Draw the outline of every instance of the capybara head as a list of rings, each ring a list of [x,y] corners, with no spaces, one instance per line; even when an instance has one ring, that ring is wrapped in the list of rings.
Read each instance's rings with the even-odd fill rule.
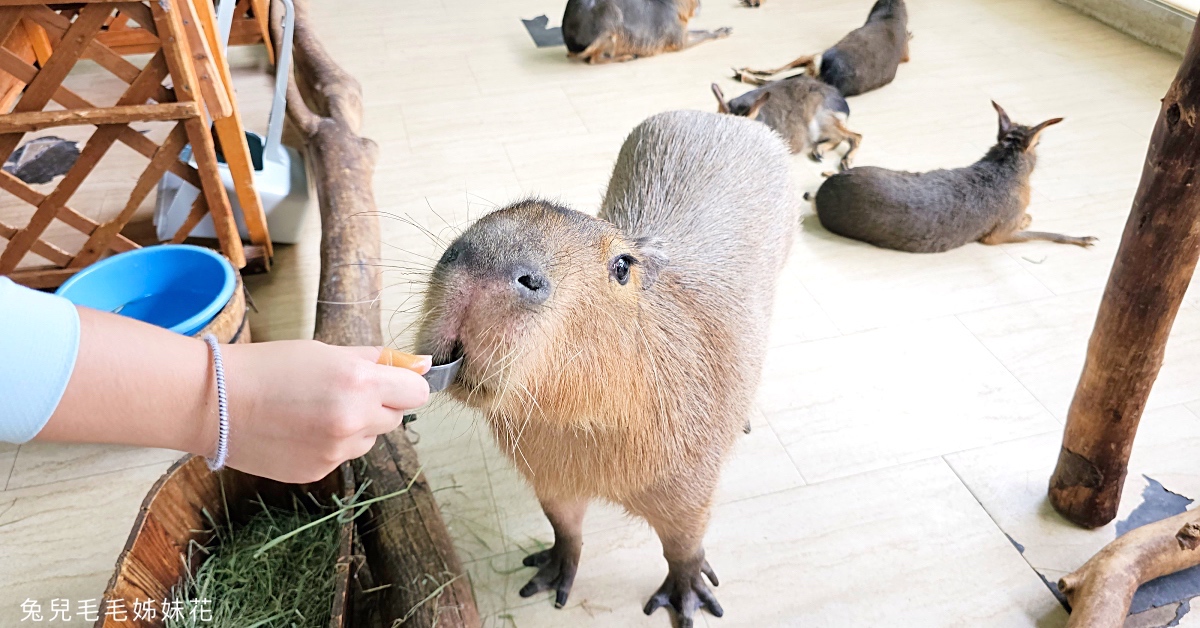
[[[417,349],[434,356],[435,364],[465,357],[457,382],[448,391],[461,401],[489,412],[525,414],[535,408],[569,416],[597,384],[619,374],[623,359],[627,368],[634,368],[627,358],[640,337],[639,305],[667,262],[654,239],[632,239],[610,223],[546,201],[526,200],[486,215],[469,228],[448,247],[433,270],[422,313]]]
[[[1003,108],[993,101],[992,104],[997,112],[999,119],[998,144],[1002,147],[1021,152],[1032,152],[1038,143],[1040,135],[1045,128],[1063,121],[1063,118],[1056,118],[1045,121],[1035,126],[1026,126],[1013,123]]]

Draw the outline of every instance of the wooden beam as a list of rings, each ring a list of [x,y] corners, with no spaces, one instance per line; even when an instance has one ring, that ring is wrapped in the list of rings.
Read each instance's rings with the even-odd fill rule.
[[[321,267],[314,338],[337,345],[382,345],[381,312],[371,305],[383,287],[381,277],[374,263],[381,255],[380,228],[372,185],[378,145],[358,135],[362,118],[361,91],[357,82],[340,68],[326,52],[313,30],[304,0],[296,0],[295,58],[298,82],[309,102],[320,103],[316,111],[307,107],[294,82],[289,88],[288,112],[306,140],[319,200],[321,223]],[[368,522],[358,524],[376,590],[369,604],[382,626],[402,625],[406,628],[450,628],[477,627],[481,623],[468,580],[419,463],[405,432],[401,429],[378,440],[375,447],[365,459],[365,476],[371,480],[369,491],[376,495],[411,484],[410,492],[374,505]]]
[[[96,125],[115,124],[124,124],[147,121],[170,121],[198,116],[198,109],[194,102],[175,103],[132,105],[84,109],[28,112],[0,115],[0,134],[33,132],[53,127],[88,124]]]
[[[1100,307],[1089,344],[1084,368],[1069,410],[1059,461],[1050,482],[1049,497],[1054,507],[1071,522],[1090,528],[1102,526],[1116,517],[1133,442],[1146,402],[1160,370],[1169,333],[1200,256],[1200,186],[1195,185],[1200,147],[1200,21],[1179,70],[1163,100],[1138,189]]]

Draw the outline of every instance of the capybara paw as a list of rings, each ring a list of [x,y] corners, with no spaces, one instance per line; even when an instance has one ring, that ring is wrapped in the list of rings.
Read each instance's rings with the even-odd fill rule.
[[[1084,248],[1089,248],[1093,246],[1099,239],[1095,237],[1089,236],[1078,238],[1076,244]]]
[[[742,0],[742,5],[749,7],[759,7],[761,3],[761,0]]]
[[[660,607],[669,607],[675,611],[679,628],[694,628],[694,616],[697,609],[703,608],[716,617],[722,617],[725,612],[703,579],[700,572],[689,574],[681,574],[669,573],[663,584],[647,603],[643,610],[646,615],[650,615]],[[706,560],[700,570],[707,577],[714,587],[718,585],[718,579]]]
[[[537,567],[539,571],[518,591],[521,597],[530,597],[540,592],[552,589],[556,590],[555,601],[555,608],[563,608],[567,601],[578,566],[577,558],[571,559],[552,548],[529,555],[523,560],[523,564],[528,567]]]
[[[714,36],[718,38],[724,38],[730,36],[732,33],[732,27],[722,27],[714,30]]]

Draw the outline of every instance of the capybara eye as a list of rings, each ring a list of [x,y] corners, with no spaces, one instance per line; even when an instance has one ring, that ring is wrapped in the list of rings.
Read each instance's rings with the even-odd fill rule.
[[[622,254],[613,259],[610,263],[610,277],[614,279],[621,285],[628,284],[630,268],[636,261],[633,257],[627,254]]]
[[[455,245],[451,245],[444,253],[439,262],[441,264],[448,264],[453,262],[459,257],[459,247]]]

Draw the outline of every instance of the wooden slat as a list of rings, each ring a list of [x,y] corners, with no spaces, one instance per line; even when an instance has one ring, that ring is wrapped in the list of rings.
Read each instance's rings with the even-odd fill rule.
[[[15,282],[30,288],[39,289],[57,288],[80,269],[76,268],[36,268],[34,269],[21,269],[8,274],[9,278]]]
[[[48,62],[52,53],[52,47],[48,36],[45,30],[40,25],[26,17],[22,21],[22,25],[33,49],[37,60],[43,66]]]
[[[39,205],[28,225],[18,233],[0,255],[0,275],[12,272],[20,260],[58,214],[59,210],[76,191],[111,146],[128,126],[124,124],[100,125],[86,143],[77,161],[55,188]],[[117,106],[144,103],[149,94],[157,88],[161,81],[158,70],[148,65],[130,86],[118,101]],[[106,13],[96,13],[94,9],[102,7],[88,6],[83,9],[80,20],[90,13],[94,16],[106,17]],[[0,140],[21,135],[14,134],[0,136]],[[55,53],[56,59],[65,47],[60,47]],[[69,30],[63,41],[71,41]],[[18,106],[25,102],[24,97]]]
[[[67,266],[72,260],[72,256],[62,249],[39,239],[31,248],[31,252],[39,255],[58,266]],[[0,222],[0,238],[9,239],[17,233],[18,229]]]
[[[17,28],[23,12],[22,8],[0,8],[0,39],[6,52],[24,63],[32,64],[37,59],[24,30]],[[0,113],[7,113],[20,96],[27,82],[14,75],[0,73]]]
[[[89,45],[84,56],[91,59],[127,83],[132,83],[140,74],[144,68],[139,68],[109,47],[101,38],[105,33],[101,31]],[[55,43],[60,39],[70,25],[69,19],[45,6],[31,8],[27,10],[30,16],[46,28]],[[160,103],[174,101],[173,92],[164,86],[160,86],[157,92],[150,97]],[[151,46],[144,52],[156,52],[160,46],[158,38],[150,35]],[[126,5],[121,5],[122,10],[127,9]]]
[[[11,74],[26,82],[36,74],[37,70],[27,64],[7,49],[0,47],[0,70]],[[158,147],[153,141],[131,128],[126,127],[121,133],[119,140],[143,156],[152,157]],[[72,109],[92,108],[94,105],[65,87],[59,87],[53,99],[65,108]],[[195,187],[200,187],[199,177],[194,168],[182,162],[176,162],[169,170]],[[142,70],[153,69],[165,78],[167,71],[165,60],[160,49]]]
[[[141,204],[162,178],[171,161],[177,160],[180,151],[187,142],[187,134],[184,123],[180,123],[175,126],[139,178],[125,206],[119,214],[96,229],[71,262],[70,267],[83,267],[95,261],[107,250],[107,244],[111,237],[119,233],[133,217]]]
[[[217,68],[213,47],[202,26],[192,0],[175,0],[180,13],[199,87],[210,115],[214,120],[232,116],[234,111],[227,91],[223,85],[221,71]]]
[[[245,266],[244,252],[227,194],[221,179],[212,136],[205,121],[196,119],[185,121],[203,192],[213,221],[215,231],[222,246],[222,251],[235,267],[239,269]],[[183,21],[183,15],[178,9],[179,3],[187,0],[165,0],[152,3],[151,7],[175,88],[177,100],[198,100],[196,71],[190,62],[191,53]]]
[[[275,49],[270,34],[269,10],[270,0],[251,0],[253,9],[253,17],[247,19],[252,19],[261,37],[267,53],[268,61],[271,65],[275,65]],[[243,22],[248,20],[237,20]],[[241,3],[238,4],[240,9]],[[239,15],[244,14],[239,12]]]
[[[111,9],[103,6],[88,6],[83,9],[67,31],[51,58],[28,84],[22,97],[15,105],[13,112],[17,113],[42,110],[50,101],[68,73],[74,66],[84,50],[103,24]],[[22,134],[0,135],[0,161],[6,160],[21,140]],[[13,248],[11,243],[6,252]],[[5,265],[0,262],[0,269]]]
[[[178,103],[129,105],[100,108],[95,108],[17,113],[0,116],[0,133],[31,132],[53,127],[88,124],[96,125],[123,124],[145,121],[165,121],[178,120],[199,115],[196,103]]]
[[[245,131],[240,115],[233,115],[228,117],[215,119],[214,126],[234,184],[235,191],[251,241],[266,248],[268,259],[273,255],[273,246],[270,239],[265,212],[253,180],[253,165],[246,140]],[[231,74],[222,49],[218,42],[216,19],[211,3],[206,0],[202,0],[196,6],[198,21],[209,41],[217,66],[221,72],[220,77],[222,88],[227,92],[231,103],[236,109],[236,97]]]

